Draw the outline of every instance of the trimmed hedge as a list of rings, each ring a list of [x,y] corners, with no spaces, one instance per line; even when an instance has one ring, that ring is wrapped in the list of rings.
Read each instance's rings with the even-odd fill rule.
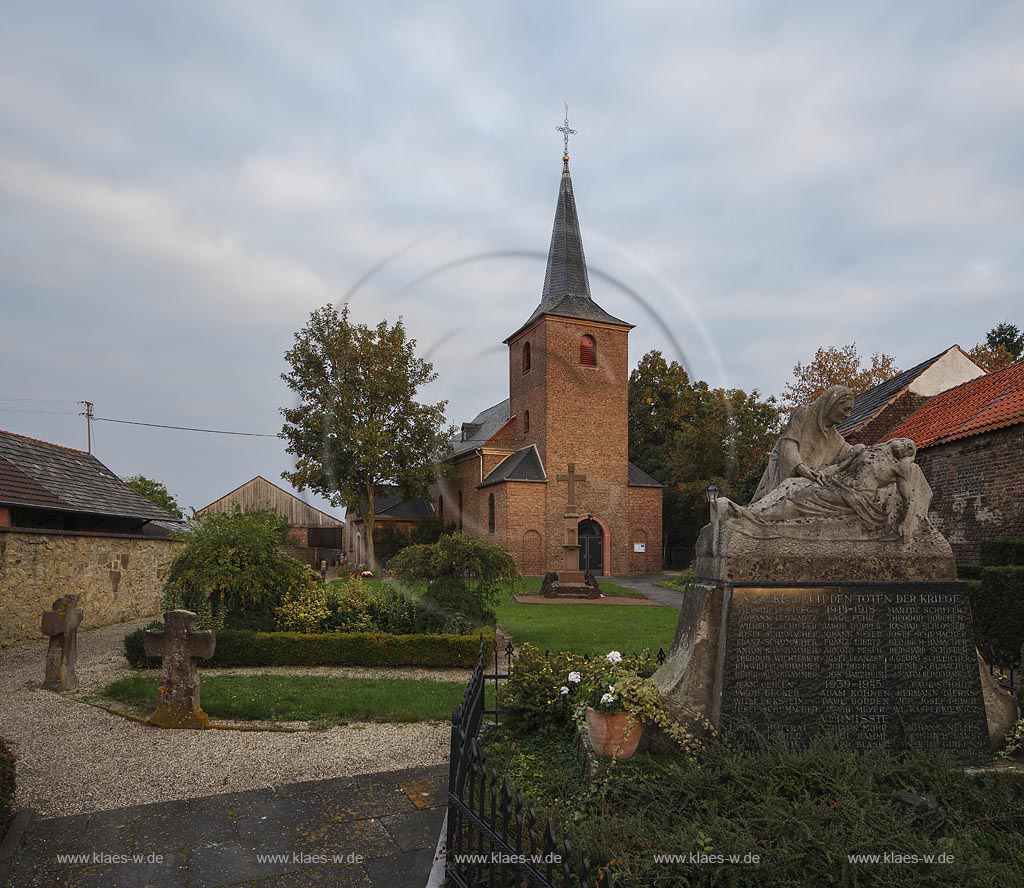
[[[16,786],[16,775],[15,756],[4,740],[0,737],[0,838],[2,838],[10,821],[13,818]]]
[[[957,579],[966,581],[969,580],[980,580],[984,569],[983,565],[966,563],[956,565],[956,569]]]
[[[980,580],[968,582],[969,592],[976,642],[981,652],[986,655],[990,647],[999,652],[1019,651],[1024,643],[1024,567],[1006,566],[1002,567],[987,567],[982,571]]]
[[[982,541],[980,545],[980,565],[985,566],[1024,566],[1024,539],[1000,539]]]
[[[485,637],[485,651],[493,651],[494,639],[493,629],[467,635],[392,635],[376,632],[312,634],[285,632],[261,632],[225,629],[217,633],[215,653],[208,666],[380,666],[461,667],[472,668],[477,662],[480,633]],[[124,642],[126,659],[135,667],[158,667],[159,659],[145,657],[143,644],[144,630],[138,630],[125,636]]]

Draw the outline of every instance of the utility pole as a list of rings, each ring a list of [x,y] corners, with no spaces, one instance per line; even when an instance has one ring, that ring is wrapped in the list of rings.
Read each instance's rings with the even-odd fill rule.
[[[87,401],[80,401],[79,403],[85,406],[85,411],[79,414],[86,416],[87,426],[87,433],[88,453],[91,454],[92,450],[92,432],[91,434],[93,415],[93,402]]]

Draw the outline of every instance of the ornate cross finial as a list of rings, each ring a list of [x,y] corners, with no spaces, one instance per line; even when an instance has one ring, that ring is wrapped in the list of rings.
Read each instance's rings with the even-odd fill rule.
[[[565,119],[562,126],[556,126],[555,129],[563,134],[564,142],[564,154],[568,155],[568,147],[569,135],[578,133],[575,129],[570,128],[568,117],[568,104],[565,102]]]

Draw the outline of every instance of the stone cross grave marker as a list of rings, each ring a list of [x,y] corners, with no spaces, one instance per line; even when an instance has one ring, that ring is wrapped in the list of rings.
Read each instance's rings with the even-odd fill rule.
[[[63,596],[54,602],[51,610],[42,612],[41,627],[42,634],[50,637],[46,661],[44,688],[56,690],[74,690],[79,686],[76,672],[77,650],[77,634],[78,628],[84,618],[84,611],[79,605],[79,595],[68,594]]]
[[[214,631],[196,629],[197,614],[186,610],[177,610],[164,613],[164,631],[149,630],[145,633],[144,644],[146,656],[162,658],[161,672],[156,709],[149,722],[162,727],[179,728],[207,728],[210,720],[200,705],[200,681],[197,668],[197,658],[210,659],[214,654],[216,639]]]

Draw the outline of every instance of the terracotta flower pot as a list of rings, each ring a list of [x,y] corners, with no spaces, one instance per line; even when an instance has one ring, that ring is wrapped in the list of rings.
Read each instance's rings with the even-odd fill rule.
[[[623,760],[631,758],[635,753],[642,734],[642,726],[640,720],[629,712],[605,713],[588,707],[585,713],[589,739],[595,754],[599,757]]]

